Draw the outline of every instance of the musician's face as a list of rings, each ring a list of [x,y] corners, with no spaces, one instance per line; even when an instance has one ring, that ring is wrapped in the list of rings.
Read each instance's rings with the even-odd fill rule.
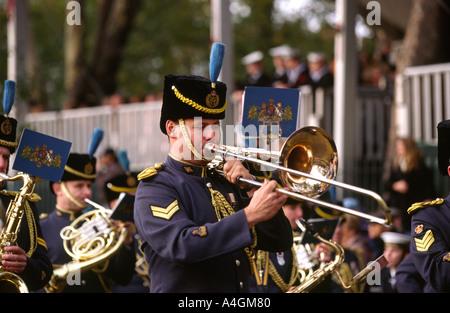
[[[1,146],[0,147],[0,172],[6,174],[8,171],[10,155],[10,151],[8,148]]]
[[[220,121],[216,119],[186,119],[185,124],[190,136],[191,140],[198,151],[203,151],[204,146],[208,143],[212,143],[217,144],[220,142]]]
[[[204,119],[198,118],[196,119],[186,119],[184,122],[187,135],[192,144],[197,152],[204,155],[204,148],[207,143],[211,143],[218,144],[220,141],[220,121],[217,119]],[[182,160],[188,160],[194,163],[201,163],[205,162],[195,156],[191,151],[182,133],[180,124],[167,120],[166,127],[170,140],[171,147],[170,151],[172,155]]]
[[[57,197],[57,202],[63,209],[76,211],[81,210],[88,206],[88,203],[84,202],[86,198],[91,199],[92,197],[92,183],[87,180],[76,180],[72,181],[68,181],[64,182],[66,190],[59,184],[55,184],[54,191]],[[80,207],[77,203],[78,203],[85,207]]]
[[[388,267],[391,267],[396,268],[404,258],[405,254],[404,250],[400,247],[396,245],[385,245],[384,252],[383,254],[388,262]]]
[[[294,229],[298,228],[298,226],[296,222],[296,220],[303,218],[303,210],[302,205],[301,203],[298,203],[294,204],[285,204],[283,207],[285,215],[289,220],[291,224],[291,227]]]

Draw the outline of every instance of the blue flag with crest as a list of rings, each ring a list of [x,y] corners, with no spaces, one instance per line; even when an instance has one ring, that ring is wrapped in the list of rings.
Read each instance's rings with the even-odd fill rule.
[[[59,182],[61,179],[64,172],[64,168],[68,158],[72,144],[71,142],[66,141],[28,129],[24,129],[16,155],[14,163],[12,168],[17,171],[23,172],[43,179],[47,179],[54,182]]]

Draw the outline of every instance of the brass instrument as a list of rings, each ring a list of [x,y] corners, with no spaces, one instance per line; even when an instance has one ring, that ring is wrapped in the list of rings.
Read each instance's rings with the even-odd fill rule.
[[[296,223],[301,231],[301,235],[294,236],[293,241],[293,247],[296,254],[297,262],[298,266],[299,282],[301,283],[304,281],[314,273],[314,271],[320,264],[319,260],[314,250],[316,248],[311,244],[302,242],[306,234],[306,228],[300,220],[296,220]]]
[[[214,155],[215,159],[211,161],[209,167],[214,170],[218,167],[218,160],[223,160],[228,157],[233,157],[255,163],[265,167],[278,170],[279,176],[284,186],[290,189],[277,188],[277,192],[283,193],[293,198],[305,201],[353,215],[387,226],[391,225],[391,216],[385,201],[375,192],[340,182],[335,181],[338,165],[338,154],[333,140],[327,132],[317,127],[304,127],[291,134],[283,145],[280,152],[260,151],[258,155],[269,156],[277,162],[270,162],[247,156],[246,148],[238,149],[234,147],[221,146],[209,143],[205,145],[205,155],[210,156]],[[338,205],[317,199],[321,195],[329,189],[330,185],[353,191],[373,198],[383,210],[386,215],[384,219]],[[260,182],[240,177],[238,180],[256,186],[263,186]]]
[[[294,237],[294,245],[293,245],[297,260],[298,266],[298,276],[300,283],[304,281],[313,274],[315,269],[320,265],[313,246],[309,244],[303,244],[299,243],[297,238]]]
[[[150,286],[149,266],[145,258],[145,256],[142,250],[141,249],[141,242],[139,238],[138,240],[139,244],[136,252],[136,256],[135,271],[137,274],[144,282],[147,287],[151,287]]]
[[[112,211],[101,206],[85,198],[85,200],[96,208],[83,214],[77,218],[69,225],[63,228],[60,232],[66,253],[72,257],[73,261],[60,266],[54,266],[53,274],[45,289],[47,293],[55,293],[62,292],[64,288],[68,283],[67,279],[69,274],[78,272],[81,273],[90,269],[97,269],[101,271],[100,267],[106,268],[107,261],[111,257],[120,249],[126,238],[127,234],[127,230],[122,222],[117,227],[109,218]]]
[[[384,255],[379,256],[376,260],[369,262],[367,266],[354,276],[351,280],[347,281],[344,280],[339,272],[337,270],[335,273],[338,278],[339,282],[341,286],[344,290],[350,290],[355,286],[361,286],[362,283],[364,283],[364,279],[374,270],[376,269],[376,263],[379,267],[379,271],[380,270],[387,265],[387,261],[384,256]]]
[[[318,267],[318,268],[301,279],[300,285],[293,288],[286,293],[308,293],[322,282],[326,277],[334,272],[341,264],[344,260],[344,250],[340,245],[335,242],[331,240],[327,240],[323,238],[316,232],[312,235],[321,242],[325,244],[329,247],[336,253],[334,259],[327,263]],[[304,222],[301,223],[303,229],[306,231],[313,232]],[[297,220],[297,225],[301,222]]]
[[[329,274],[333,274],[337,278],[336,283],[340,285],[341,288],[347,292],[361,292],[364,287],[364,281],[369,274],[378,267],[379,271],[387,265],[387,261],[383,254],[375,260],[368,263],[369,264],[349,280],[344,279],[338,269],[344,259],[344,252],[341,246],[335,242],[326,240],[316,234],[315,236],[319,241],[324,243],[333,250],[337,254],[333,262],[328,264],[326,270],[322,269],[318,257],[313,249],[315,248],[308,244],[299,244],[308,230],[304,221],[296,220],[296,223],[302,231],[302,235],[294,237],[294,249],[297,253],[297,257],[299,266],[299,277],[300,285],[288,292],[291,293],[303,293],[311,291],[315,287]],[[300,255],[307,259],[302,262],[307,266],[302,267],[301,265],[302,261],[298,257]],[[304,251],[297,252],[303,248]]]
[[[18,193],[13,200],[10,201],[6,214],[6,221],[0,236],[0,256],[5,253],[4,247],[16,245],[17,237],[20,226],[25,210],[25,204],[27,200],[32,194],[37,181],[36,178],[20,171],[14,176],[8,176],[5,174],[0,174],[0,181],[10,181],[23,180],[23,185]],[[28,288],[22,278],[16,274],[8,271],[0,264],[0,293],[29,293]]]

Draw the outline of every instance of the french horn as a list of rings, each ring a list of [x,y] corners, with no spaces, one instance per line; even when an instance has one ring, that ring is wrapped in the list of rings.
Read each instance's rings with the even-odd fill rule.
[[[94,268],[100,270],[105,268],[108,261],[122,246],[127,236],[127,230],[122,223],[114,224],[110,218],[109,218],[113,210],[107,209],[88,199],[84,199],[95,208],[81,215],[77,218],[69,225],[65,227],[60,231],[60,235],[63,240],[63,245],[67,254],[72,257],[72,261],[61,266],[54,266],[53,274],[45,289],[47,293],[61,293],[68,283],[68,276],[72,273],[81,273]]]

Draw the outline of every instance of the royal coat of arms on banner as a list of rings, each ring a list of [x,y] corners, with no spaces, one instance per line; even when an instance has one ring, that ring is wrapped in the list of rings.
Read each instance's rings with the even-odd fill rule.
[[[265,136],[272,129],[279,128],[279,137],[289,137],[298,127],[298,115],[300,103],[300,91],[296,89],[276,88],[268,87],[246,87],[243,96],[243,102],[242,125],[246,133],[247,138],[255,136]],[[257,132],[251,135],[248,126],[253,125]]]

